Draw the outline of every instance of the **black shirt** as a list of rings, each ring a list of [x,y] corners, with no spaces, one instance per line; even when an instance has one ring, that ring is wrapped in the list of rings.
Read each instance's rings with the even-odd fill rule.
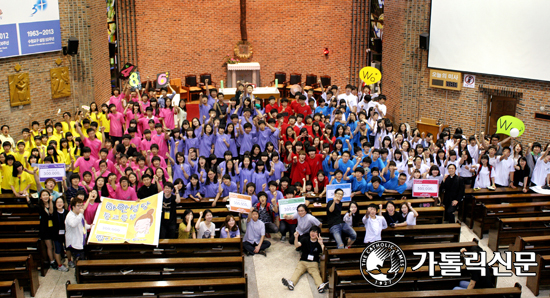
[[[456,200],[461,203],[464,195],[465,187],[463,179],[457,175],[455,175],[452,177],[449,175],[441,185],[441,189],[444,194],[444,198],[443,203],[446,206],[451,206],[452,200]]]
[[[176,210],[177,204],[175,200],[176,200],[176,195],[171,195],[168,199],[163,193],[163,196],[162,217],[161,217],[163,222],[169,222],[174,224],[177,223],[177,217]],[[168,213],[170,215],[168,215],[164,213]]]
[[[144,185],[138,190],[137,195],[140,200],[156,194],[159,192],[156,184],[152,184],[148,187]]]
[[[394,212],[393,216],[390,216],[388,212],[384,212],[383,215],[388,225],[388,226],[393,223],[397,224],[400,223],[404,222],[405,220],[401,214],[402,213]]]
[[[63,242],[65,241],[65,220],[67,215],[69,211],[67,210],[63,210],[63,213],[59,213],[56,209],[52,215],[54,230],[57,231],[57,235],[54,236],[54,240],[55,240]],[[62,230],[62,235],[58,232]]]
[[[474,289],[490,288],[493,288],[492,279],[493,281],[493,271],[491,267],[486,265],[486,269],[485,276],[480,275],[482,274],[481,270],[470,270],[471,280],[477,281],[474,287]]]
[[[330,207],[334,204],[334,200],[332,200],[327,203],[326,209],[327,207],[327,223],[329,227],[329,228],[335,225],[339,224],[344,223],[343,220],[341,213],[342,209],[342,203],[335,204],[334,211],[330,213]]]
[[[322,250],[321,245],[317,242],[319,241],[313,242],[312,243],[309,237],[307,240],[301,243],[302,244],[301,249],[301,256],[300,261],[319,262],[319,257],[322,252]],[[308,260],[308,259],[309,254],[313,256],[313,260]]]

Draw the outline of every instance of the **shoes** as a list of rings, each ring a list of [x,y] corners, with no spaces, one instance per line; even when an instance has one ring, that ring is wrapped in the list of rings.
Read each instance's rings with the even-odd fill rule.
[[[75,268],[75,265],[73,261],[69,261],[68,264],[69,267],[71,268]]]
[[[271,238],[271,235],[268,233],[266,233],[265,236],[267,238]]]
[[[282,281],[283,285],[284,285],[289,288],[288,289],[292,291],[293,289],[294,291],[294,285],[292,281],[285,278],[282,278]]]
[[[320,293],[324,293],[324,292],[328,286],[329,283],[327,282],[323,283],[318,287],[318,292]]]
[[[57,262],[54,261],[50,263],[51,270],[52,269],[57,270],[59,266],[58,266]]]
[[[68,272],[69,270],[68,268],[63,265],[62,265],[58,267],[58,270],[62,272]]]
[[[266,250],[260,250],[259,253],[260,254],[266,257],[267,257],[267,255],[265,251]]]
[[[285,242],[286,240],[286,236],[282,236],[280,240],[281,242]]]

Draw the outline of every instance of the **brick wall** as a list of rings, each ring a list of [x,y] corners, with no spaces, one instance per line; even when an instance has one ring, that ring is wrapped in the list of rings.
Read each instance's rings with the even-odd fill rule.
[[[271,82],[276,71],[301,73],[305,82],[305,74],[331,75],[334,83],[343,85],[348,83],[349,73],[351,26],[350,21],[352,0],[304,1],[285,0],[276,2],[264,0],[247,0],[247,18],[248,40],[253,46],[253,56],[250,60],[261,64],[261,86],[267,85]],[[226,68],[222,64],[224,56],[228,54],[233,55],[233,47],[240,39],[240,12],[238,0],[184,1],[136,0],[139,67],[142,78],[151,77],[162,71],[170,71],[173,78],[180,77],[191,74],[211,73],[215,82],[227,79]],[[328,47],[330,51],[329,57],[325,58],[323,54],[324,47]]]
[[[89,103],[95,100],[100,101],[110,94],[110,80],[105,9],[105,2],[93,0],[59,0],[62,42],[65,46],[69,37],[73,36],[79,38],[79,54],[74,57],[63,56],[62,51],[3,59],[0,59],[0,88],[0,124],[8,124],[11,128],[11,134],[16,140],[20,137],[22,128],[29,127],[31,121],[36,120],[43,124],[45,119],[56,117],[57,110],[74,112],[76,107]],[[22,67],[21,72],[28,72],[30,80],[31,104],[19,107],[10,108],[8,80],[8,76],[15,73],[14,67],[18,62]],[[58,57],[63,60],[62,66],[68,66],[70,69],[72,89],[72,96],[67,98],[51,99],[50,69],[58,67],[55,61]]]
[[[476,74],[476,89],[463,88],[461,92],[446,90],[428,87],[429,70],[427,68],[427,51],[419,49],[418,34],[429,31],[430,0],[420,0],[418,1],[385,1],[385,22],[383,48],[383,92],[388,98],[388,109],[397,123],[408,122],[414,127],[414,123],[422,117],[437,119],[453,128],[461,127],[466,135],[478,133],[486,130],[487,105],[490,94],[499,90],[506,90],[516,95],[518,99],[515,117],[519,118],[525,123],[526,131],[518,140],[525,144],[536,140],[545,142],[550,132],[550,126],[548,122],[534,119],[534,112],[540,112],[540,107],[544,105],[547,114],[550,107],[550,83]],[[480,85],[487,86],[488,90],[479,88]]]

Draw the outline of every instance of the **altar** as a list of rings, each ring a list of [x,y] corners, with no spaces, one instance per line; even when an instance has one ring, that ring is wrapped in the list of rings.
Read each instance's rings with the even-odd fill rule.
[[[256,86],[260,86],[260,64],[256,62],[249,62],[247,63],[227,64],[228,71],[227,74],[227,79],[228,87],[233,88],[237,88],[237,81],[246,82],[250,82]]]

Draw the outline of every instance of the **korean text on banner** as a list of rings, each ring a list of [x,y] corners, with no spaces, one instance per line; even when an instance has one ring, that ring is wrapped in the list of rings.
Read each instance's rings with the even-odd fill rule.
[[[291,216],[297,213],[297,207],[301,204],[305,204],[305,197],[297,197],[299,198],[284,199],[278,200],[279,208],[280,219],[284,219],[285,214],[286,215],[291,215]]]
[[[327,185],[326,188],[326,200],[327,202],[333,199],[334,197],[334,193],[336,189],[342,189],[344,192],[343,199],[342,197],[342,202],[347,202],[351,201],[351,186],[350,182],[345,184]]]
[[[162,208],[163,194],[162,192],[139,201],[125,201],[102,197],[102,204],[97,209],[92,228],[88,241],[90,243],[97,243],[101,244],[108,243],[124,243],[135,244],[158,245],[160,229],[160,223]]]
[[[236,193],[229,193],[230,208],[230,212],[231,211],[248,214],[251,211],[252,207],[251,196],[244,195]]]
[[[32,164],[33,167],[38,167],[39,171],[39,181],[44,183],[47,179],[52,178],[57,182],[62,181],[63,177],[67,176],[66,175],[65,164]]]
[[[412,196],[415,197],[438,197],[439,195],[439,184],[438,180],[434,179],[414,179],[413,183]]]

